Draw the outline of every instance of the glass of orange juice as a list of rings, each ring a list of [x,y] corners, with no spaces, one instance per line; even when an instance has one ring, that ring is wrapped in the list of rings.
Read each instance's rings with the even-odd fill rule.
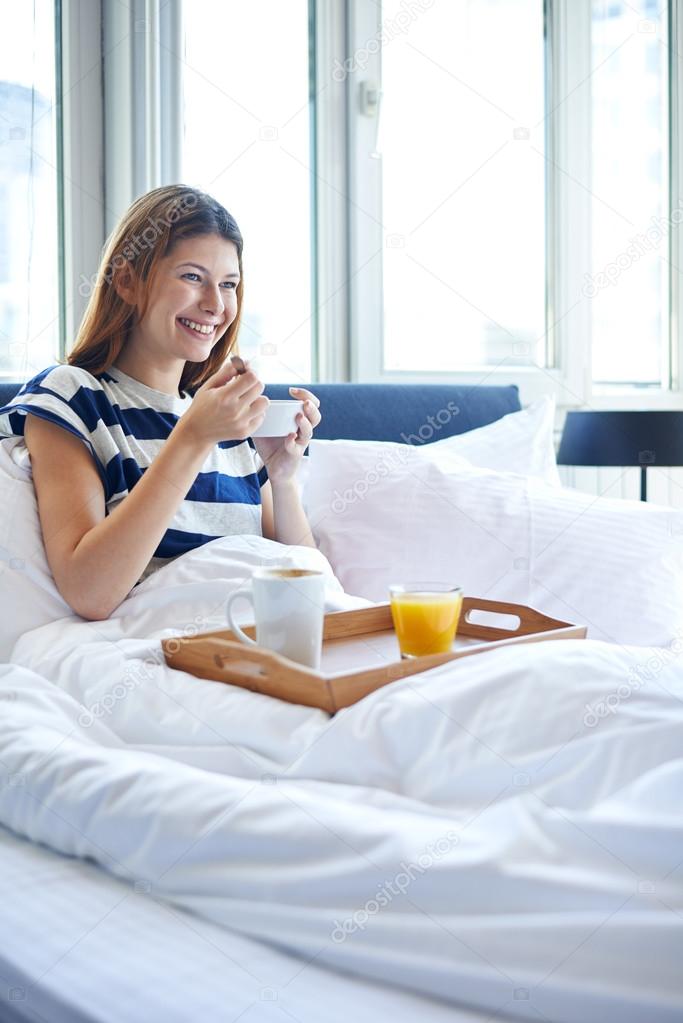
[[[392,616],[402,658],[410,658],[432,654],[449,652],[454,641],[463,599],[462,589],[445,583],[418,582],[390,585],[390,601]]]

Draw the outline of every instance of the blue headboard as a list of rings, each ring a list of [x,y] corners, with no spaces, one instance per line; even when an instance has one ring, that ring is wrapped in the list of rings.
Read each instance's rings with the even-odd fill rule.
[[[342,384],[304,384],[320,398],[323,419],[315,435],[322,440],[335,438],[392,441],[417,444],[426,443],[486,425],[520,409],[518,388],[513,385],[502,387],[486,386],[464,387],[436,384]],[[287,385],[268,385],[265,393],[272,398],[290,397]]]
[[[489,424],[512,412],[520,410],[518,387],[511,385],[502,387],[490,386],[463,387],[437,384],[366,384],[342,383],[298,385],[306,386],[320,397],[323,419],[316,431],[316,437],[391,441],[419,444],[433,441]],[[19,383],[0,384],[0,408],[10,401],[20,387]],[[266,387],[265,393],[272,398],[290,398],[287,384],[273,384]]]

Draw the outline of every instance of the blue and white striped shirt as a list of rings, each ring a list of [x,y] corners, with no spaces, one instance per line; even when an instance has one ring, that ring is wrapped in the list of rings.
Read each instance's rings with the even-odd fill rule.
[[[60,365],[47,368],[25,384],[8,405],[0,409],[0,439],[23,435],[27,412],[59,425],[81,439],[90,451],[102,481],[107,515],[126,497],[154,459],[176,423],[192,403],[191,395],[177,396],[155,390],[125,374],[114,366],[96,376],[76,366]],[[225,440],[215,445],[168,527],[141,579],[176,557],[221,536],[241,534],[261,534],[261,488],[268,475],[251,441]]]

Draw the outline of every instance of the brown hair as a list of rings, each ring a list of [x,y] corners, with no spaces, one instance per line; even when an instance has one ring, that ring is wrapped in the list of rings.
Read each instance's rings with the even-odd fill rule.
[[[179,241],[203,235],[215,234],[235,244],[238,254],[240,278],[237,288],[237,316],[214,346],[208,358],[202,363],[186,362],[180,379],[180,390],[193,392],[222,365],[231,351],[235,350],[241,315],[243,290],[242,263],[243,240],[235,220],[221,204],[205,193],[185,185],[172,185],[155,189],[136,199],[107,241],[94,285],[75,343],[66,360],[68,364],[78,366],[96,376],[113,364],[127,341],[134,321],[136,307],[128,304],[118,295],[114,282],[126,268],[132,268],[137,281],[142,282],[141,318],[145,313],[151,285],[159,263]]]

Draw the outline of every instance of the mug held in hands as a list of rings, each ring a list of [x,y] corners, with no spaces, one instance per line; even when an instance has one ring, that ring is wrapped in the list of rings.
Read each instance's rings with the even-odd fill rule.
[[[252,437],[283,437],[298,431],[298,425],[295,418],[304,408],[304,401],[288,399],[275,400],[271,399],[265,414],[265,418],[259,427],[251,433]]]

